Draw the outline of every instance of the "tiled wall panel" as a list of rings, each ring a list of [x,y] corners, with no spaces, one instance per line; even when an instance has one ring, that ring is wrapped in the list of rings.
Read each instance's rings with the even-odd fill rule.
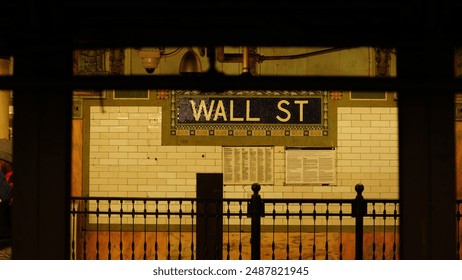
[[[222,146],[162,146],[161,141],[162,114],[161,107],[149,106],[90,106],[89,192],[91,196],[179,197],[194,197],[196,188],[196,173],[222,173]],[[313,186],[285,185],[285,147],[279,146],[274,147],[274,185],[262,185],[261,196],[271,198],[351,198],[355,196],[354,185],[361,182],[366,188],[364,196],[368,198],[398,198],[398,134],[397,108],[339,107],[337,114],[338,143],[337,152],[337,186]],[[224,187],[224,197],[250,197],[252,193],[250,185],[233,185]]]

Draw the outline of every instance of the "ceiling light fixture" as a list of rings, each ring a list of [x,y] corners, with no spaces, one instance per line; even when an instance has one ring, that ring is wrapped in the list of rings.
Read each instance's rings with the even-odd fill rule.
[[[202,72],[202,68],[201,63],[199,57],[194,51],[192,48],[188,48],[188,49],[183,56],[180,63],[179,72],[182,75],[198,75]]]

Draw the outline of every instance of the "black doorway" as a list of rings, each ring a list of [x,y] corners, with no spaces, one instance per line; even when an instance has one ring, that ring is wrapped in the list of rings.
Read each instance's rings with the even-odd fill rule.
[[[223,229],[223,205],[222,201],[223,197],[223,173],[198,173],[196,179],[196,195],[198,200],[197,207],[196,240],[196,259],[200,260],[207,259],[222,259]]]

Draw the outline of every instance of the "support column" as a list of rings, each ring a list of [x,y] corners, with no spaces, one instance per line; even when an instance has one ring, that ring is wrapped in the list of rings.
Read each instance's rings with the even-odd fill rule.
[[[30,88],[15,90],[14,95],[14,161],[20,163],[15,166],[15,193],[13,215],[13,259],[68,259],[70,249],[69,228],[71,142],[72,89],[34,86]],[[69,77],[62,74],[68,72],[72,69],[72,52],[64,50],[47,50],[43,52],[31,49],[15,57],[15,75],[22,79],[35,76],[37,72],[30,69],[41,69],[43,79],[52,77],[59,81]]]
[[[456,259],[455,185],[455,142],[454,119],[454,93],[444,89],[434,90],[427,89],[419,90],[411,87],[398,93],[399,141],[400,171],[400,258],[405,259]],[[413,81],[449,80],[454,77],[454,52],[451,47],[441,46],[405,46],[397,49],[398,79],[409,79]]]
[[[23,5],[18,5],[17,17],[16,46],[14,54],[14,76],[25,85],[15,90],[13,102],[15,110],[13,122],[14,134],[15,188],[13,210],[13,259],[44,260],[70,259],[70,203],[69,199],[70,183],[72,107],[72,85],[58,83],[72,79],[72,41],[69,37],[71,27],[69,23],[71,9],[67,5],[68,1],[52,1],[48,0],[36,5],[35,1],[21,1]]]

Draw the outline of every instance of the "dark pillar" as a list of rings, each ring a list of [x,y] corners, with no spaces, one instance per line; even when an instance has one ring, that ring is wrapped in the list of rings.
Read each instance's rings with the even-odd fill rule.
[[[13,123],[15,182],[13,225],[13,259],[69,259],[69,214],[71,122],[72,91],[70,87],[58,86],[65,81],[69,81],[72,74],[72,44],[67,38],[71,30],[66,30],[67,9],[62,9],[64,4],[58,1],[43,1],[38,5],[33,1],[19,1],[18,8],[17,36],[14,57],[14,76],[22,82],[22,87],[14,91],[14,118]]]
[[[398,93],[400,177],[400,210],[401,214],[400,223],[400,255],[402,259],[455,259],[456,255],[455,200],[455,168],[454,93],[442,88],[437,90],[429,89],[419,90],[411,87]],[[398,48],[397,58],[398,68],[398,78],[426,82],[436,79],[443,80],[449,80],[454,76],[453,69],[454,54],[452,47],[415,45]]]

